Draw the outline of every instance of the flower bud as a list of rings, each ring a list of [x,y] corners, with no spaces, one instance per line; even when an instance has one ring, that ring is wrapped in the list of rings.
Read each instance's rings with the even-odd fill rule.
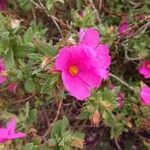
[[[11,27],[14,29],[19,27],[20,26],[20,22],[22,22],[18,19],[11,19]]]
[[[75,45],[76,44],[75,40],[71,37],[70,36],[68,40],[67,38],[67,45],[70,46]]]
[[[49,64],[51,60],[49,56],[45,56],[42,61],[41,68],[44,69],[45,69],[48,64]]]
[[[97,127],[99,126],[101,120],[101,116],[98,110],[96,110],[92,115],[91,120],[91,124],[92,124]]]
[[[83,149],[84,145],[84,140],[76,138],[77,139],[73,139],[72,142],[72,144],[71,145],[75,147],[77,147],[81,149]]]

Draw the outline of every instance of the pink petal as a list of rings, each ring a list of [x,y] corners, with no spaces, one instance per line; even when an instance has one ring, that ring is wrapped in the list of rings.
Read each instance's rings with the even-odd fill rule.
[[[150,71],[147,69],[143,67],[144,68],[140,68],[139,71],[139,73],[143,75],[145,79],[146,77],[146,79],[150,78]]]
[[[128,29],[129,27],[129,23],[127,19],[123,20],[119,26],[118,31],[120,34],[124,34]]]
[[[6,9],[6,0],[0,0],[0,11],[2,11]]]
[[[142,102],[146,105],[150,106],[150,87],[146,86],[144,86],[141,90],[140,95]]]
[[[111,63],[111,58],[109,54],[109,50],[108,46],[104,44],[101,44],[97,46],[96,49],[97,53],[97,57],[99,61],[99,75],[102,77],[100,78],[107,79],[109,74],[108,75],[109,71],[110,70],[108,70]]]
[[[125,96],[124,93],[120,92],[117,94],[117,101],[118,103],[117,104],[119,108],[123,107],[124,101]]]
[[[69,91],[70,95],[74,96],[75,97],[79,100],[84,100],[88,97],[90,96],[90,90],[87,84],[78,77],[79,76],[73,77],[67,73],[62,72],[62,78],[65,88]]]
[[[17,84],[18,83],[12,83],[8,85],[8,92],[11,93],[15,93],[16,92]]]
[[[5,70],[4,61],[4,59],[2,58],[0,58],[0,72]]]
[[[100,68],[102,69],[106,69],[110,66],[111,62],[111,58],[109,54],[109,50],[108,46],[104,44],[101,44],[97,46],[96,49],[98,55],[97,56],[99,60],[100,64]]]
[[[4,143],[7,142],[7,139],[1,139],[0,137],[0,143]]]
[[[1,76],[0,74],[0,84],[3,84],[7,79],[5,76]]]
[[[98,45],[99,41],[99,35],[98,31],[97,31],[93,28],[90,28],[86,29],[81,29],[79,33],[79,38],[80,36],[79,43],[79,44],[83,44],[90,47],[94,48]]]
[[[98,87],[99,87],[102,81],[100,77],[98,77],[100,76],[90,70],[84,70],[84,72],[80,72],[78,76],[79,76],[79,78],[85,82],[87,84],[88,84],[91,89]]]
[[[147,68],[147,65],[150,64],[150,61],[144,61],[142,65],[141,65],[139,69],[139,73],[143,75],[145,77],[143,78],[149,79],[150,77],[150,68]]]
[[[61,70],[66,68],[66,62],[68,61],[70,54],[70,47],[65,47],[60,50],[58,55],[56,56],[55,67],[56,70]]]
[[[9,137],[10,139],[23,138],[27,135],[26,134],[19,132],[17,133],[11,134]]]
[[[3,138],[7,138],[8,137],[8,133],[7,129],[3,128],[0,128],[0,139]]]
[[[12,118],[8,123],[7,125],[7,129],[9,133],[9,134],[13,134],[15,132],[16,126],[16,118]]]

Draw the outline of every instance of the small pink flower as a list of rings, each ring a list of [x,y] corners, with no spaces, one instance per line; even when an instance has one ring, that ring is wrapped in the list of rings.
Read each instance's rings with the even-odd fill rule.
[[[9,140],[19,138],[23,138],[27,135],[25,134],[20,132],[16,133],[15,134],[16,124],[16,119],[14,118],[12,119],[8,122],[8,123],[6,128],[0,128],[0,143],[3,143]]]
[[[84,100],[88,97],[90,96],[91,90],[100,86],[102,81],[103,80],[108,78],[108,69],[110,65],[111,61],[111,59],[109,55],[109,51],[108,47],[104,44],[99,44],[99,33],[95,30],[92,28],[88,28],[90,29],[81,29],[79,33],[80,38],[79,43],[79,45],[67,46],[61,49],[57,57],[56,56],[55,66],[56,70],[57,70],[61,71],[62,79],[65,87],[69,92],[70,94],[80,100]]]
[[[141,88],[140,95],[142,102],[146,105],[150,106],[150,87],[146,86],[145,86]]]
[[[124,35],[128,34],[127,31],[129,27],[129,24],[127,19],[126,19],[122,21],[119,26],[118,31],[120,35],[120,36],[124,36]]]
[[[18,85],[17,83],[12,83],[8,85],[8,92],[13,93],[15,93]]]
[[[108,89],[111,90],[115,89],[116,87],[114,84],[110,83],[108,85]]]
[[[0,11],[7,9],[6,8],[6,0],[0,0]]]
[[[142,65],[141,65],[139,69],[139,73],[143,75],[146,79],[149,79],[150,77],[150,61],[144,61]]]
[[[2,84],[7,80],[6,75],[5,66],[4,65],[4,61],[1,57],[0,60],[0,84]]]
[[[124,93],[120,92],[117,94],[117,103],[119,108],[122,108],[124,103],[124,99],[125,97]]]

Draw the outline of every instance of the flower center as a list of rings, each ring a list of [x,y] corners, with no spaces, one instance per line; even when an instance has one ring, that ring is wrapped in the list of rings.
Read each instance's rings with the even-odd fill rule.
[[[70,66],[69,71],[69,72],[72,76],[76,76],[78,74],[79,70],[80,69],[76,66]]]
[[[149,70],[150,68],[150,64],[149,62],[146,66]]]

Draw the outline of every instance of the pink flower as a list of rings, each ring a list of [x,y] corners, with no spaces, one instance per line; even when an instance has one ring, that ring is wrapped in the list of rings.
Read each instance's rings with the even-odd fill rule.
[[[124,103],[124,99],[125,97],[124,93],[120,92],[117,94],[117,104],[119,108],[122,108]]]
[[[17,83],[12,83],[8,85],[8,92],[13,93],[15,93],[18,85]]]
[[[121,36],[125,36],[123,35],[128,34],[127,31],[129,27],[129,24],[127,19],[126,19],[122,21],[119,26],[118,31],[120,35]]]
[[[6,8],[6,0],[0,0],[0,11],[7,9]]]
[[[140,95],[142,102],[146,105],[150,106],[150,87],[146,86],[145,86],[141,88]]]
[[[110,83],[108,85],[108,89],[110,90],[114,90],[116,87],[114,84]]]
[[[80,100],[85,100],[88,96],[89,98],[92,89],[97,88],[101,85],[102,80],[107,79],[108,77],[108,69],[110,65],[111,61],[111,59],[109,55],[109,51],[108,47],[104,44],[99,44],[99,33],[95,30],[91,28],[87,29],[81,29],[79,33],[80,39],[79,45],[69,46],[67,46],[61,49],[57,57],[56,56],[55,66],[56,70],[62,71],[61,72],[62,78],[65,88],[68,90],[70,94]]]
[[[8,123],[6,128],[0,128],[0,143],[3,143],[9,140],[18,138],[22,138],[26,136],[26,134],[20,132],[16,133],[15,134],[16,124],[16,119],[14,118],[12,119],[11,119]]]
[[[4,65],[4,61],[1,57],[0,60],[0,84],[2,84],[7,80],[6,75],[5,66]]]
[[[150,77],[150,61],[144,61],[142,65],[141,65],[139,69],[139,73],[143,75],[146,79],[149,79]]]

